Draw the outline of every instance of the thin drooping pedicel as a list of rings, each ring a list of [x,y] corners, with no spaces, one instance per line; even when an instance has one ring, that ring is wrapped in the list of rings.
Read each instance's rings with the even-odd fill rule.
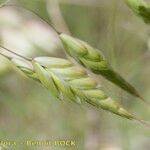
[[[93,73],[102,75],[104,77],[115,84],[123,89],[129,93],[143,100],[144,101],[135,88],[128,82],[118,73],[113,70],[108,62],[105,58],[101,51],[94,48],[87,43],[85,42],[70,36],[63,33],[62,32],[59,36],[62,42],[67,53],[68,54],[73,58],[80,64],[92,71]]]

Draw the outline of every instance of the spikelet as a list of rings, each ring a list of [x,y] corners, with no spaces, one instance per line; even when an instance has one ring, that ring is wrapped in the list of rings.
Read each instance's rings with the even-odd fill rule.
[[[44,85],[53,95],[59,98],[60,94],[74,102],[81,104],[82,103],[88,103],[96,107],[101,108],[108,111],[128,119],[135,119],[133,115],[129,113],[121,106],[115,101],[111,98],[107,96],[96,81],[96,80],[89,76],[85,70],[77,66],[76,66],[68,60],[59,58],[51,57],[38,57],[32,60],[32,62],[28,62],[24,60],[16,58],[12,60],[20,70],[21,70],[29,77],[30,77],[36,74],[36,78],[35,79],[40,81],[40,83]]]
[[[99,74],[101,75],[121,88],[131,94],[139,98],[144,101],[145,101],[140,95],[134,87],[128,82],[118,73],[113,70],[108,62],[105,58],[101,51],[94,48],[85,42],[70,36],[63,33],[62,32],[59,36],[62,42],[67,53],[78,62],[78,63],[92,71],[94,73],[99,75]]]
[[[143,0],[126,0],[126,2],[129,7],[130,8],[131,8],[134,13],[142,18],[143,18],[144,22],[149,24],[150,22],[150,5]]]

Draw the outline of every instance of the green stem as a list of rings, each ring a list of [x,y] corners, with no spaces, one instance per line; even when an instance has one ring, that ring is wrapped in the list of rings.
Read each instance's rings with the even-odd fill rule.
[[[44,22],[50,26],[57,34],[60,34],[62,32],[57,31],[57,29],[50,23],[37,13],[34,11],[30,9],[20,5],[10,4],[8,4],[4,3],[0,5],[0,8],[7,7],[14,7],[21,8],[27,11],[32,13],[37,16]]]
[[[0,48],[1,48],[15,55],[24,59],[28,61],[32,61],[32,58],[29,58],[21,55],[15,52],[14,52],[11,50],[1,45],[0,44]],[[1,55],[10,59],[11,57],[5,55],[1,53],[0,52]]]
[[[0,55],[10,60],[12,58],[0,52]]]

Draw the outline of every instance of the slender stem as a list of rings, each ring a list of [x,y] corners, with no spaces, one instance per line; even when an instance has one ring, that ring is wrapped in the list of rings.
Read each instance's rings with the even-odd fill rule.
[[[142,120],[135,117],[135,121],[136,121],[144,125],[149,128],[150,128],[150,122],[148,121]]]
[[[10,60],[12,58],[0,52],[0,55]]]
[[[50,26],[57,34],[60,34],[62,32],[57,31],[57,29],[50,23],[37,13],[34,11],[30,9],[20,5],[10,4],[2,3],[4,4],[0,5],[0,8],[7,7],[14,7],[21,8],[32,13],[37,16],[44,22]]]
[[[24,59],[28,61],[32,61],[32,58],[30,58],[26,57],[14,52],[11,50],[1,45],[0,44],[0,48],[1,48],[11,53]],[[5,55],[3,54],[2,54],[3,56]],[[7,57],[8,57],[8,56],[7,55]]]

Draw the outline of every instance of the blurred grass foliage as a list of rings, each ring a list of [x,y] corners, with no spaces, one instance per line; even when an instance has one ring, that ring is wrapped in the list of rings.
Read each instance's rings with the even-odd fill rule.
[[[103,111],[96,110],[90,107],[82,107],[60,101],[52,98],[49,92],[39,84],[27,78],[5,59],[0,56],[0,139],[23,140],[29,139],[36,140],[51,139],[72,139],[77,141],[77,146],[73,149],[78,150],[135,150],[139,149],[144,150],[149,150],[150,146],[149,142],[150,136],[150,130],[139,124],[119,118],[116,116]],[[109,1],[103,0],[59,0],[59,7],[70,30],[73,35],[88,42],[95,47],[101,49],[112,64],[114,68],[136,87],[145,98],[149,100],[150,96],[149,88],[150,82],[149,73],[150,75],[150,51],[148,45],[150,28],[127,7],[123,0],[113,0]],[[2,8],[0,11],[0,42],[6,46],[28,56],[37,56],[44,55],[64,57],[64,52],[57,37],[50,28],[48,30],[46,25],[40,21],[37,17],[27,12],[20,9],[8,8]],[[101,82],[107,93],[122,102],[130,111],[135,113],[142,118],[149,120],[149,116],[150,112],[149,108],[137,100],[129,101],[134,98],[101,77]],[[25,6],[35,11],[51,23],[51,19],[48,13],[47,0],[13,0],[9,2]],[[32,27],[34,30],[34,25],[38,28],[37,24],[44,25],[38,30],[46,29],[46,31],[51,31],[50,36],[50,41],[46,40],[46,44],[38,44],[41,38],[41,43],[47,39],[43,34],[36,39],[37,34],[30,36],[25,32],[31,29],[30,22],[33,26]],[[15,20],[12,26],[13,21],[7,23],[1,22],[9,17],[14,19],[10,14],[12,12],[19,18],[19,21]],[[26,149],[22,144],[14,149]],[[41,147],[27,147],[31,149],[41,150]],[[56,47],[48,47],[56,41]],[[19,37],[24,37],[21,42]],[[56,147],[53,150],[61,149]],[[4,10],[8,12],[1,13]],[[31,41],[32,37],[35,39]],[[21,34],[21,36],[16,35]]]

